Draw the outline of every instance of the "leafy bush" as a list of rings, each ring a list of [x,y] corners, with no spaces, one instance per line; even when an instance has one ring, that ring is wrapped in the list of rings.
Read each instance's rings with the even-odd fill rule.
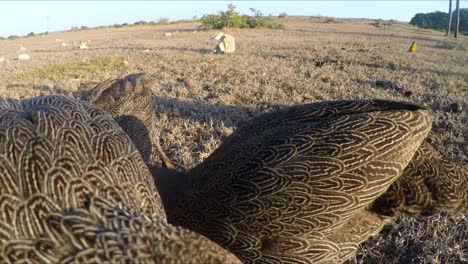
[[[35,33],[33,32],[31,32],[27,34],[27,37],[30,37],[35,36]]]
[[[134,25],[144,25],[149,23],[143,20],[140,21],[136,22],[135,21]]]
[[[17,39],[20,37],[16,35],[11,35],[6,38],[9,40]]]
[[[240,16],[235,10],[235,6],[229,3],[227,11],[220,11],[218,15],[210,14],[204,15],[200,20],[203,26],[208,29],[236,28],[261,28],[280,29],[284,29],[284,25],[277,23],[271,19],[266,19],[260,11],[252,8],[249,9],[253,14],[253,16],[244,15]]]
[[[288,18],[288,14],[285,12],[281,12],[283,13],[280,13],[278,17],[281,18]]]

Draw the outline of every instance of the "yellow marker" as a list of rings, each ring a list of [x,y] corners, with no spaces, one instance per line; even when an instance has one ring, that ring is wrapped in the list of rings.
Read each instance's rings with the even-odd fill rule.
[[[415,53],[416,51],[416,44],[417,43],[413,42],[408,50],[408,52]]]

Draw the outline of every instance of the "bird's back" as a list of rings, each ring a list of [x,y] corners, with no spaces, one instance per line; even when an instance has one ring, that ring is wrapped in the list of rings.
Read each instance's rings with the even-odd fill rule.
[[[372,213],[368,214],[365,208],[384,192],[400,175],[429,131],[432,120],[428,111],[422,107],[413,104],[378,100],[364,101],[342,101],[296,106],[262,115],[249,121],[231,136],[201,164],[190,171],[184,187],[174,200],[166,201],[165,189],[160,187],[162,198],[167,210],[169,222],[197,231],[229,249],[246,262],[263,261],[267,263],[276,263],[280,261],[300,263],[329,263],[348,256],[341,248],[350,248],[349,252],[354,252],[358,244],[371,233],[375,233],[382,224]],[[347,238],[337,238],[348,232]],[[350,239],[348,246],[344,242]],[[362,226],[373,226],[367,229]]]
[[[208,261],[215,263],[236,263],[236,258],[205,238],[194,233],[168,224],[157,190],[145,164],[129,138],[112,118],[102,110],[85,102],[62,96],[47,96],[19,101],[0,97],[0,219],[0,260],[5,263],[32,262],[37,263],[79,262],[83,263],[96,262],[197,263]],[[199,253],[198,247],[206,248],[205,252]]]

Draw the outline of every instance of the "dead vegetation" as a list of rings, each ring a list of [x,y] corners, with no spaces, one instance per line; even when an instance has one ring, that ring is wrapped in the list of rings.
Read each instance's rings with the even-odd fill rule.
[[[290,17],[281,21],[287,30],[250,29],[224,31],[236,37],[237,51],[233,54],[223,56],[211,54],[213,44],[209,39],[216,31],[197,31],[197,23],[151,26],[95,29],[4,41],[0,41],[0,56],[7,60],[0,63],[0,95],[17,98],[56,93],[74,94],[78,91],[91,88],[106,78],[115,78],[137,72],[159,73],[160,78],[156,95],[161,142],[169,157],[187,167],[192,167],[205,159],[238,124],[261,112],[288,105],[338,99],[385,98],[395,100],[407,100],[427,105],[434,111],[434,122],[430,142],[449,158],[467,164],[468,142],[468,53],[462,47],[466,47],[468,40],[465,36],[456,42],[444,38],[440,32],[427,30],[421,31],[414,27],[397,23],[383,30],[366,20],[349,20],[333,23],[326,19]],[[468,259],[468,216],[440,216],[413,220],[402,216],[379,236],[365,242],[354,263],[466,263]],[[91,40],[88,50],[78,50],[73,47],[61,47],[56,41],[57,37],[70,43]],[[32,60],[25,62],[15,60],[16,50],[21,43],[28,48]],[[389,89],[376,84],[381,80],[404,84],[404,92],[396,88]],[[419,46],[416,54],[409,54],[407,50],[413,40]],[[163,37],[164,32],[175,32],[171,37]]]

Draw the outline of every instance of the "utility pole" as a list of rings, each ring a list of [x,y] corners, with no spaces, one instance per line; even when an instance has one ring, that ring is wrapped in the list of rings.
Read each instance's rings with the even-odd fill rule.
[[[452,0],[449,0],[449,13],[448,26],[446,32],[446,36],[449,36],[450,34],[451,29],[452,17]]]
[[[458,38],[459,28],[460,12],[460,8],[459,1],[461,0],[456,0],[457,17],[456,23],[456,27],[454,37],[457,38]]]

